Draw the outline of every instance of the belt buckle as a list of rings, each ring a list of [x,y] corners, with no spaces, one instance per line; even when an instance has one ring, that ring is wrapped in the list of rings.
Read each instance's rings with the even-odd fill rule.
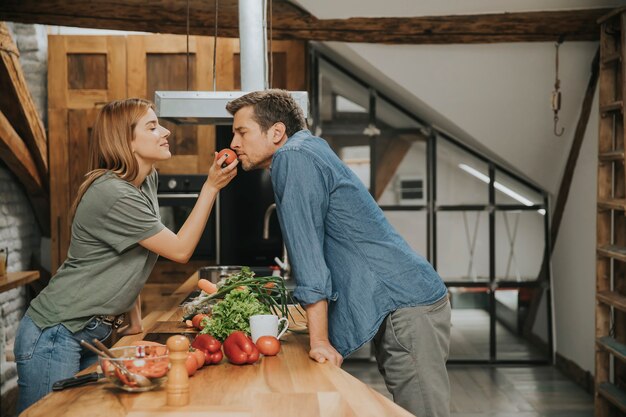
[[[113,321],[112,324],[113,328],[116,329],[120,327],[123,323],[125,319],[125,314],[121,314],[117,316],[116,316]]]
[[[115,329],[119,328],[123,323],[125,318],[125,314],[121,314],[116,316],[114,315],[101,316],[101,321],[106,324],[111,326]]]

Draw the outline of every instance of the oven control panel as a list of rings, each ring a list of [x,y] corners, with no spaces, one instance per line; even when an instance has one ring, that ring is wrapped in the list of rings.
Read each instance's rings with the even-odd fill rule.
[[[182,193],[186,192],[193,193],[199,193],[206,179],[206,175],[175,175],[159,174],[158,193]]]

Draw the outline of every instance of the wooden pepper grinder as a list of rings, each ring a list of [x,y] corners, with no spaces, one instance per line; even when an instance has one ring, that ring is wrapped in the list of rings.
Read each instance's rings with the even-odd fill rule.
[[[169,356],[171,367],[168,373],[167,390],[167,405],[172,406],[183,406],[189,404],[189,379],[185,364],[189,348],[189,340],[184,336],[180,335],[176,335],[168,338],[166,345],[169,350]]]

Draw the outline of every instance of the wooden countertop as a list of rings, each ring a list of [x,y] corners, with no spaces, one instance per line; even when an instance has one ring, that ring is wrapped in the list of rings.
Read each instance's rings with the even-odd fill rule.
[[[143,393],[127,393],[117,389],[104,380],[100,382],[49,394],[20,415],[26,417],[87,416],[91,417],[198,416],[258,417],[291,416],[305,417],[382,416],[410,416],[412,415],[335,365],[317,363],[308,358],[308,336],[289,333],[282,340],[282,350],[276,357],[261,357],[260,361],[253,365],[235,366],[225,360],[220,364],[201,368],[190,380],[190,405],[182,407],[166,407],[166,387]],[[180,319],[181,315],[178,304],[195,287],[198,277],[195,273],[174,293],[160,312],[155,312],[144,318],[144,328],[150,330],[159,322]],[[123,338],[116,345],[127,345],[130,341],[142,338],[146,335],[136,335]]]
[[[19,286],[24,285],[37,280],[40,278],[40,271],[22,271],[20,272],[10,272],[0,277],[0,292],[2,292],[15,288]]]

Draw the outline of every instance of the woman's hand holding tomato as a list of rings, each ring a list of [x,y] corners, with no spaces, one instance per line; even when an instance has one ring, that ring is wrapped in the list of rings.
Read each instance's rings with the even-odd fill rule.
[[[219,156],[216,151],[214,161],[210,168],[206,184],[218,191],[225,187],[237,174],[237,170],[236,168],[239,162],[236,158],[224,168],[221,168],[227,159],[226,155]]]

